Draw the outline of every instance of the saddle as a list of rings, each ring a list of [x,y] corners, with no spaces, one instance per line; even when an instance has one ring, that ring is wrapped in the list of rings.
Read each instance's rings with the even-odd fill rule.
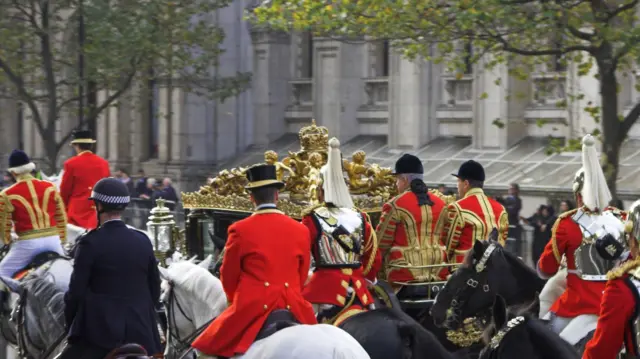
[[[280,309],[274,311],[269,314],[265,322],[256,337],[255,341],[267,338],[268,337],[283,329],[300,324],[289,310],[284,309]]]
[[[49,262],[62,257],[61,255],[55,252],[50,251],[46,251],[39,254],[34,257],[29,264],[20,270],[15,273],[12,277],[16,280],[20,280],[26,276],[31,271],[40,267]]]
[[[107,355],[104,359],[147,359],[151,358],[143,347],[137,344],[127,344],[115,349]]]

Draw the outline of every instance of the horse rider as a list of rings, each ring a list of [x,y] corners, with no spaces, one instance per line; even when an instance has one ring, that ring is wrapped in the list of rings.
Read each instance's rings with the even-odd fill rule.
[[[485,171],[481,164],[472,160],[463,163],[460,167],[457,174],[453,174],[457,179],[457,185],[459,200],[447,206],[440,219],[439,228],[441,239],[446,248],[447,257],[450,263],[462,263],[466,255],[477,240],[486,240],[494,228],[498,231],[498,242],[504,247],[509,230],[508,215],[504,207],[495,200],[486,196],[483,190],[485,178]]]
[[[64,205],[56,186],[50,182],[36,179],[30,174],[36,167],[26,153],[20,150],[13,150],[9,157],[9,172],[16,179],[16,183],[0,192],[0,233],[2,233],[5,245],[11,245],[8,253],[0,263],[0,276],[11,277],[31,263],[36,255],[46,252],[53,252],[64,255],[62,244],[66,239],[66,226],[67,222]],[[15,243],[11,244],[11,233],[13,225],[18,239]]]
[[[574,345],[592,330],[595,329],[603,292],[606,284],[606,273],[614,267],[614,262],[602,259],[596,260],[592,258],[600,258],[596,252],[594,239],[608,234],[619,235],[624,229],[625,214],[619,210],[608,206],[612,197],[606,182],[605,176],[599,163],[594,139],[590,134],[582,139],[582,168],[576,173],[573,184],[573,190],[577,205],[576,209],[561,214],[552,227],[552,235],[537,263],[538,274],[543,278],[549,278],[558,272],[564,255],[568,269],[566,289],[551,307],[550,312],[542,319],[549,319],[552,329],[567,341]],[[579,319],[569,326],[574,318]]]
[[[68,344],[57,359],[101,359],[114,349],[126,343],[138,343],[148,352],[156,355],[162,352],[156,319],[156,307],[159,303],[160,291],[160,277],[152,245],[147,235],[139,231],[127,227],[121,218],[122,213],[130,202],[130,196],[126,185],[114,178],[105,178],[95,183],[90,198],[96,206],[99,226],[79,237],[74,259],[74,267],[68,290],[64,297],[66,326],[69,330]]]
[[[636,358],[640,357],[640,353],[638,349],[637,337],[640,332],[640,323],[637,309],[640,304],[640,247],[640,200],[633,203],[628,213],[628,219],[625,226],[626,237],[615,238],[611,235],[599,240],[598,253],[605,259],[618,261],[618,266],[609,272],[601,304],[597,327],[593,337],[586,345],[583,355],[583,359],[616,359],[623,345],[626,351],[627,357]]]
[[[109,164],[106,160],[92,152],[93,147],[96,142],[92,137],[91,131],[85,130],[80,130],[73,133],[73,139],[71,143],[76,154],[76,156],[69,159],[64,163],[60,191],[67,210],[67,215],[69,223],[87,229],[92,229],[97,227],[96,216],[96,208],[93,202],[88,199],[94,186],[99,180],[110,176]]]
[[[356,210],[343,175],[341,156],[338,138],[332,138],[329,143],[327,164],[320,169],[321,182],[317,191],[319,204],[306,211],[302,222],[309,230],[315,267],[313,275],[303,290],[304,298],[317,306],[318,322],[337,323],[343,318],[367,309],[373,309],[373,298],[368,289],[367,282],[374,283],[381,264],[381,259],[374,230],[367,215]]]
[[[399,194],[384,204],[379,223],[376,230],[385,273],[384,277],[400,298],[424,296],[426,287],[407,285],[401,283],[423,283],[441,279],[441,268],[411,268],[415,266],[438,265],[445,263],[445,255],[436,231],[436,224],[441,213],[445,206],[445,202],[434,192],[430,192],[423,180],[424,169],[422,163],[418,157],[410,154],[405,154],[396,161],[394,173],[396,180],[396,184]],[[405,268],[394,267],[396,264]]]
[[[276,178],[276,167],[272,165],[258,165],[250,168],[245,172],[249,182],[245,188],[249,191],[251,200],[256,207],[252,216],[236,222],[228,228],[228,237],[224,250],[223,262],[220,271],[220,277],[229,305],[192,344],[197,351],[220,358],[228,358],[246,352],[259,335],[263,326],[268,327],[271,319],[278,315],[292,316],[291,320],[295,320],[302,324],[317,324],[316,318],[311,304],[303,298],[302,289],[308,277],[311,257],[310,252],[309,231],[304,225],[290,218],[276,208],[278,191],[285,185]]]

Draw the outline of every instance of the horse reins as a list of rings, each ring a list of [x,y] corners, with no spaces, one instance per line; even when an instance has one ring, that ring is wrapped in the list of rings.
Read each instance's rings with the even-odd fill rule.
[[[191,324],[195,324],[193,319],[188,316],[179,301],[174,291],[172,283],[170,283],[169,298],[166,304],[167,306],[167,321],[168,319],[167,327],[168,335],[177,342],[178,346],[175,347],[180,351],[191,347],[191,343],[212,323],[215,318],[210,320],[189,334],[183,339],[180,335],[176,320],[176,312],[174,308],[174,303],[181,315],[185,317]],[[171,329],[174,328],[175,332]]]

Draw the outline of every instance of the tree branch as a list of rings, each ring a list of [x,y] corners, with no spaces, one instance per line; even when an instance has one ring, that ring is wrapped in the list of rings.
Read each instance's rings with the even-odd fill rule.
[[[620,128],[618,141],[621,142],[625,139],[632,126],[634,125],[640,116],[640,101],[634,105],[634,106],[625,117],[621,123]]]
[[[41,1],[41,10],[42,14],[41,19],[41,24],[43,31],[39,33],[41,48],[41,64],[45,73],[45,79],[47,90],[49,96],[48,103],[48,109],[55,109],[57,106],[57,90],[55,74],[53,67],[53,56],[50,45],[49,24],[48,0]],[[56,117],[54,113],[48,116],[47,128],[55,126]]]
[[[31,111],[35,123],[41,133],[45,131],[40,114],[33,97],[29,94],[24,86],[24,83],[22,77],[16,74],[10,66],[0,57],[0,68],[7,76],[16,88],[21,100],[25,102]]]
[[[60,142],[56,146],[58,150],[70,139],[74,131],[84,126],[96,117],[116,100],[121,97],[123,93],[129,89],[137,73],[137,69],[141,60],[132,59],[131,63],[132,67],[131,71],[125,77],[119,89],[112,94],[100,105],[95,108],[77,125],[70,131],[61,138]]]

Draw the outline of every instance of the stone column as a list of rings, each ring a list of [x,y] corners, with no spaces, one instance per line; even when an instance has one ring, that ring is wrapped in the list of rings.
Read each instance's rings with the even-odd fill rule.
[[[172,94],[171,88],[166,84],[160,84],[158,90],[158,131],[159,135],[158,144],[158,160],[161,162],[167,162],[170,157],[170,120],[169,120],[172,110],[171,92]]]
[[[109,146],[109,139],[110,135],[109,128],[109,113],[110,115],[109,109],[105,109],[98,115],[97,124],[96,153],[104,158],[108,158]],[[97,92],[97,101],[99,105],[104,102],[108,96],[108,90],[102,90]]]
[[[105,110],[107,113],[109,134],[108,139],[108,159],[113,165],[118,160],[119,156],[119,136],[122,131],[122,127],[120,122],[119,115],[121,103],[120,100],[116,100]]]
[[[254,143],[258,145],[266,145],[283,135],[286,131],[285,112],[291,96],[290,77],[291,55],[291,38],[290,34],[254,28],[250,29],[254,51],[254,62],[253,81],[252,85],[254,100]]]
[[[389,90],[389,146],[393,148],[409,148],[416,149],[438,136],[438,122],[435,116],[435,106],[437,99],[434,92],[439,88],[434,78],[432,64],[419,59],[412,62],[396,52],[391,52],[390,57]]]
[[[509,102],[506,97],[509,93],[509,77],[506,65],[499,65],[494,68],[489,70],[485,68],[485,64],[491,59],[485,57],[474,67],[473,86],[473,129],[472,144],[475,149],[495,149],[506,150],[510,144],[508,138],[509,131],[508,130],[511,119],[511,115],[517,115],[509,113]],[[499,122],[502,125],[495,125]]]
[[[185,91],[179,87],[174,87],[170,96],[172,110],[169,117],[170,135],[169,139],[171,144],[170,149],[170,161],[180,162],[182,159],[183,147],[187,144],[183,140],[184,134],[183,123],[184,123],[183,119],[185,114],[184,108],[185,100]]]
[[[357,110],[363,102],[365,69],[361,66],[362,52],[362,45],[347,44],[328,38],[314,38],[314,65],[313,92],[314,104],[313,108],[314,116],[318,124],[327,127],[331,137],[337,137],[342,143],[346,142],[359,134],[357,118]]]

